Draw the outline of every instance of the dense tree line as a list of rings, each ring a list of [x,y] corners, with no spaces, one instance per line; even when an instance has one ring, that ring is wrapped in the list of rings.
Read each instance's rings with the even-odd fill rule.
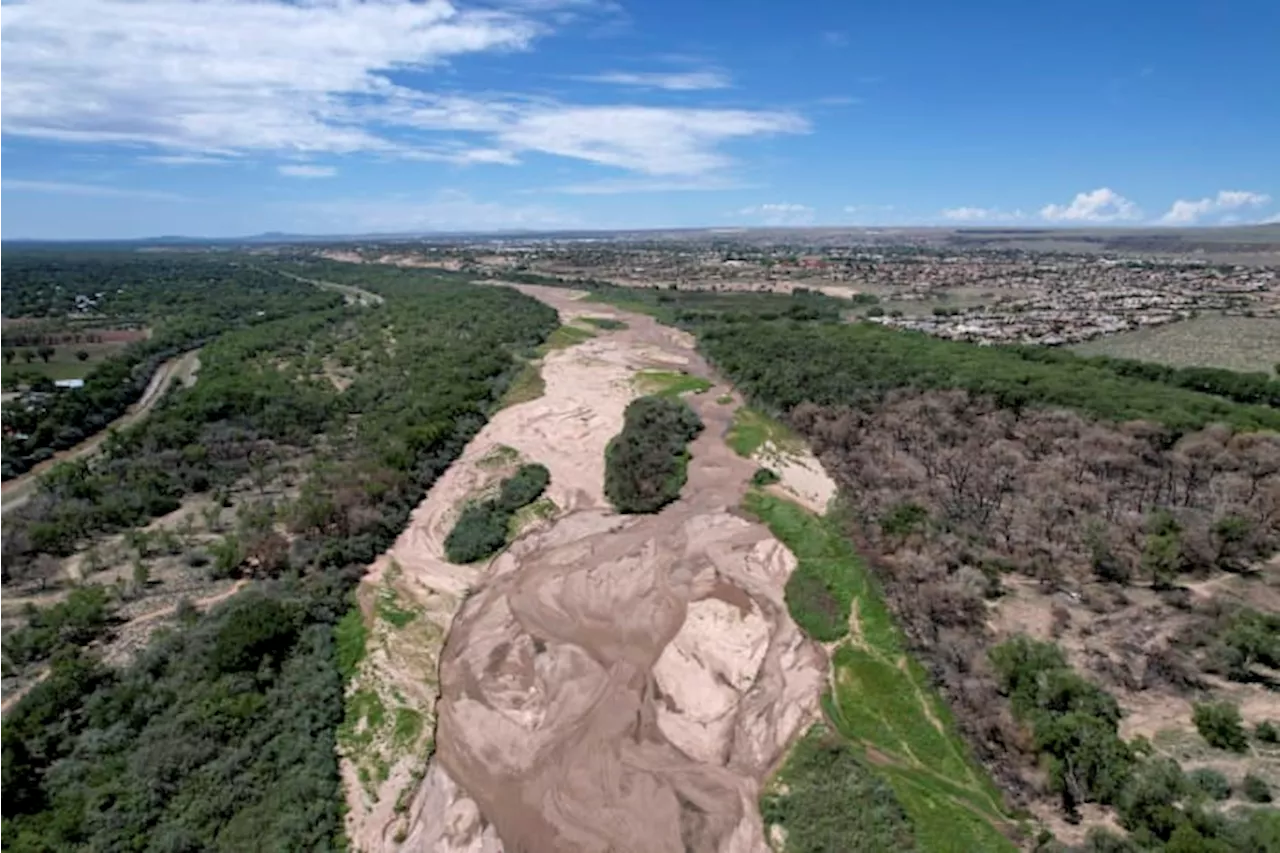
[[[94,311],[107,318],[126,316],[152,327],[154,334],[88,370],[83,388],[47,393],[22,405],[6,406],[2,415],[5,433],[0,471],[6,479],[23,473],[36,464],[98,432],[139,399],[159,364],[179,353],[203,345],[228,330],[340,305],[341,296],[234,261],[111,254],[100,260],[69,254],[5,255],[3,281],[5,314],[26,312],[44,316],[67,308],[55,296],[66,293],[104,293]]]
[[[274,343],[263,328],[231,333],[209,348],[208,374],[144,423],[114,439],[105,456],[70,475],[58,473],[35,511],[4,525],[29,538],[36,526],[61,516],[49,505],[65,498],[79,503],[80,518],[95,518],[137,488],[153,488],[168,502],[225,479],[224,466],[242,475],[261,451],[307,441],[316,460],[299,497],[286,512],[293,539],[280,578],[235,597],[203,618],[189,611],[186,623],[160,637],[128,667],[112,671],[64,646],[55,653],[50,675],[14,707],[4,726],[3,801],[5,849],[324,850],[340,847],[342,802],[334,740],[343,712],[343,685],[334,633],[365,564],[393,541],[414,506],[485,421],[519,366],[512,353],[533,350],[556,325],[556,312],[507,289],[475,287],[420,273],[409,280],[373,287],[386,298],[386,305],[348,314],[336,324],[322,311],[276,325]],[[336,346],[352,342],[354,382],[342,393],[303,370],[313,345]],[[117,487],[111,481],[137,470],[136,478]],[[166,467],[180,469],[172,479],[163,479]]]
[[[684,401],[655,395],[642,397],[631,402],[625,411],[623,430],[609,442],[606,451],[605,495],[621,513],[652,513],[678,498],[686,479],[688,454],[687,445],[703,428],[701,420]]]
[[[1058,351],[1046,360],[1043,349],[987,347],[942,340],[919,333],[889,329],[868,323],[842,325],[765,322],[725,323],[706,327],[700,334],[700,347],[755,403],[784,414],[803,402],[844,406],[872,404],[897,388],[960,389],[993,398],[1001,408],[1061,407],[1075,410],[1091,417],[1116,421],[1145,420],[1160,424],[1175,435],[1221,421],[1239,429],[1280,429],[1280,411],[1267,406],[1241,404],[1209,394],[1146,378],[1123,375],[1092,361]]]

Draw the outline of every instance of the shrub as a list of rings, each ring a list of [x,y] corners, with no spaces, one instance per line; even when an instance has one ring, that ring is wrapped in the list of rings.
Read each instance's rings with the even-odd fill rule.
[[[1253,774],[1247,774],[1242,781],[1241,789],[1244,796],[1253,803],[1270,803],[1273,799],[1269,784],[1263,779]]]
[[[503,481],[497,501],[499,506],[507,512],[514,512],[538,499],[550,482],[550,474],[547,468],[540,464],[529,464],[523,466],[511,477]]]
[[[606,451],[605,493],[620,513],[653,513],[677,498],[686,480],[687,454],[686,445],[704,428],[701,420],[682,400],[647,395],[634,400],[626,409],[623,429],[609,444]]]
[[[1219,801],[1228,799],[1231,794],[1231,786],[1225,775],[1218,771],[1211,768],[1199,768],[1188,774],[1187,779],[1193,789],[1203,793],[1211,799]]]
[[[756,470],[751,479],[752,486],[763,487],[774,484],[780,481],[780,477],[776,472],[769,468],[761,467]]]
[[[471,563],[489,556],[501,550],[506,544],[508,514],[504,512],[492,501],[484,501],[465,508],[445,540],[444,547],[446,555],[451,562],[462,564]]]
[[[1280,730],[1273,721],[1263,721],[1258,723],[1255,729],[1255,737],[1260,741],[1266,743],[1275,743],[1280,742]]]
[[[474,562],[494,555],[506,545],[511,518],[520,509],[538,499],[551,480],[548,470],[540,464],[523,465],[516,474],[501,483],[498,497],[466,506],[446,539],[444,545],[446,556],[451,562],[462,564]]]
[[[1247,747],[1247,739],[1238,707],[1226,702],[1195,704],[1193,712],[1193,721],[1202,737],[1212,746],[1237,752],[1244,752]]]

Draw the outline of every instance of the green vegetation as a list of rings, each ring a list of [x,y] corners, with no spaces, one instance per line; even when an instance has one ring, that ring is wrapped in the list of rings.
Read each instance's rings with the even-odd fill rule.
[[[564,349],[574,346],[596,336],[590,331],[577,326],[558,326],[546,340],[540,351],[544,353],[560,349]]]
[[[1265,743],[1273,744],[1280,743],[1280,727],[1270,720],[1265,720],[1258,723],[1255,728],[1255,736],[1258,741]]]
[[[829,641],[848,636],[833,653],[833,692],[824,698],[824,708],[834,728],[858,750],[874,750],[876,759],[863,765],[890,786],[911,821],[917,845],[923,850],[1014,850],[999,828],[1006,824],[999,793],[970,758],[944,705],[932,690],[925,672],[906,654],[903,640],[868,568],[830,519],[816,517],[790,501],[757,492],[749,493],[743,508],[760,518],[797,557],[798,565],[787,587],[787,605],[798,625],[816,639]],[[845,802],[843,808],[855,810],[858,806]],[[828,812],[830,821],[844,820]]]
[[[4,667],[6,672],[34,662],[46,660],[59,649],[85,646],[105,633],[113,623],[110,607],[110,598],[105,588],[98,585],[90,584],[74,588],[65,600],[42,608],[28,604],[24,612],[25,624],[4,637],[3,652]]]
[[[1031,726],[1036,750],[1043,756],[1054,789],[1061,795],[1068,814],[1081,802],[1115,803],[1132,769],[1137,756],[1118,735],[1120,709],[1113,696],[1073,672],[1058,646],[1018,636],[994,648],[990,656],[1003,692],[1009,696],[1015,715]]]
[[[869,628],[877,633],[877,640],[891,640],[896,646],[896,638],[890,638],[887,611],[872,588],[870,577],[852,545],[829,519],[818,518],[792,502],[754,490],[744,498],[744,509],[767,524],[773,534],[795,554],[798,564],[787,583],[786,596],[789,611],[796,622],[808,635],[822,642],[832,642],[848,635],[853,600],[857,598],[875,616],[875,625],[860,625],[864,631]]]
[[[462,564],[474,562],[492,556],[505,547],[517,512],[538,500],[550,481],[549,471],[540,464],[523,465],[512,477],[502,480],[497,497],[471,503],[464,508],[444,543],[446,555],[451,562]]]
[[[766,828],[779,824],[786,832],[786,853],[827,853],[831,851],[913,851],[918,849],[909,818],[890,785],[872,771],[854,747],[820,723],[814,726],[792,749],[784,765],[761,798],[761,812]]]
[[[1271,803],[1273,798],[1269,784],[1262,778],[1253,774],[1247,774],[1242,781],[1241,790],[1246,799],[1255,803]]]
[[[511,384],[501,403],[502,407],[510,406],[531,401],[540,398],[545,394],[546,384],[541,372],[540,366],[535,362],[526,362]]]
[[[398,720],[381,699],[356,691],[344,722],[344,681],[357,667],[367,638],[349,598],[355,581],[403,528],[411,510],[483,424],[519,368],[519,356],[537,346],[555,326],[555,311],[509,289],[472,286],[432,273],[359,271],[361,285],[386,297],[383,306],[319,311],[225,334],[204,350],[200,382],[159,407],[148,420],[112,439],[93,462],[56,468],[39,495],[5,519],[5,569],[11,571],[111,529],[127,528],[175,505],[181,496],[268,471],[280,453],[308,453],[300,494],[281,513],[292,539],[278,580],[263,580],[202,615],[159,633],[132,664],[108,670],[64,641],[53,650],[49,674],[9,711],[3,730],[3,833],[6,850],[334,850],[342,847],[342,807],[335,743],[376,723],[394,731]],[[317,363],[328,355],[350,360],[353,383],[342,393],[318,376]],[[319,263],[302,271],[330,281],[344,272]],[[370,780],[387,774],[385,761],[361,769]],[[252,554],[258,543],[246,536],[239,546]]]
[[[1196,789],[1212,800],[1219,801],[1228,799],[1231,794],[1231,786],[1224,774],[1211,768],[1198,768],[1187,775],[1188,782]]]
[[[588,316],[579,318],[581,321],[600,329],[609,331],[620,330],[624,330],[628,328],[628,324],[622,321],[610,318]]]
[[[1242,753],[1248,749],[1248,741],[1239,710],[1235,705],[1224,702],[1196,703],[1193,708],[1193,721],[1199,734],[1213,747]]]
[[[209,342],[230,329],[273,323],[287,316],[334,309],[341,304],[341,297],[263,270],[213,257],[127,254],[86,255],[78,253],[4,253],[3,306],[5,317],[61,317],[73,312],[75,297],[90,298],[95,320],[151,327],[153,335],[96,364],[84,375],[84,388],[54,393],[50,387],[42,398],[4,407],[3,478],[11,478],[106,427],[140,397],[158,365],[174,355]],[[15,332],[6,328],[6,342],[15,340]]]
[[[780,477],[774,470],[764,467],[760,467],[754,472],[750,481],[752,485],[759,487],[765,487],[780,482]]]
[[[1066,407],[1105,420],[1151,420],[1177,432],[1186,432],[1219,420],[1243,429],[1280,429],[1280,411],[1263,405],[1245,405],[1205,393],[1123,373],[1064,351],[1027,347],[981,347],[868,324],[806,324],[756,321],[710,325],[700,331],[700,346],[710,359],[754,402],[776,412],[788,412],[802,402],[847,406],[875,402],[896,388],[940,389],[955,388],[994,397],[1003,408]]]
[[[749,459],[757,450],[770,443],[783,452],[797,444],[798,440],[790,430],[776,420],[749,407],[741,407],[734,412],[734,419],[726,438],[726,442],[738,455]]]
[[[399,597],[394,589],[388,585],[378,589],[376,610],[378,618],[385,621],[397,629],[402,629],[415,620],[419,613],[412,609],[407,609],[401,606]]]
[[[682,400],[661,396],[645,396],[632,401],[625,410],[623,430],[609,442],[606,452],[605,494],[618,511],[628,513],[654,512],[678,498],[686,479],[688,455],[687,444],[704,428],[701,420]]]
[[[653,370],[644,370],[636,375],[636,384],[643,394],[667,397],[678,397],[686,393],[701,394],[710,389],[713,383],[706,379],[681,372]]]

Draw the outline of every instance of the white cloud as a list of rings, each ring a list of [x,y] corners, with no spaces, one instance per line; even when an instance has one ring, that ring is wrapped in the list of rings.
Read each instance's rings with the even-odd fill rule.
[[[732,82],[727,74],[714,70],[684,72],[609,72],[593,75],[584,75],[573,78],[582,81],[678,91],[690,91],[728,88]]]
[[[842,31],[830,30],[822,32],[822,39],[825,44],[832,47],[846,47],[849,43],[849,39],[848,34]]]
[[[945,219],[960,222],[1007,222],[1021,220],[1026,218],[1026,214],[1020,209],[1008,211],[997,208],[987,208],[972,206],[962,206],[941,210],[941,216]]]
[[[390,72],[428,71],[463,55],[525,50],[565,15],[555,7],[573,6],[573,0],[507,4],[505,9],[461,9],[443,0],[358,2],[346,0],[40,0],[20,0],[0,6],[4,55],[4,133],[82,143],[145,144],[163,149],[161,155],[220,156],[259,153],[361,153],[468,164],[515,164],[521,152],[537,151],[655,175],[690,175],[723,167],[731,161],[718,149],[725,140],[774,133],[806,133],[808,124],[792,112],[604,105],[580,106],[509,95],[467,96],[416,89],[391,81]],[[632,77],[649,85],[702,86],[722,82],[712,71]]]
[[[296,165],[282,165],[278,167],[278,172],[284,176],[302,178],[324,178],[331,177],[337,174],[336,168],[330,166],[298,164]]]
[[[168,192],[106,185],[34,180],[4,179],[0,187],[5,191],[45,194],[102,197],[131,198],[166,201],[181,200],[181,196]]]
[[[1161,218],[1161,222],[1168,224],[1193,224],[1206,215],[1221,213],[1247,207],[1258,208],[1267,205],[1271,200],[1270,196],[1257,192],[1224,190],[1219,192],[1213,197],[1208,197],[1197,200],[1176,200],[1171,207]]]
[[[143,162],[156,163],[164,165],[184,166],[191,165],[226,165],[236,161],[223,157],[198,154],[173,154],[171,155],[151,155],[140,157]]]
[[[895,210],[895,205],[847,205],[842,208],[845,213],[856,214],[874,212],[886,212]]]
[[[782,226],[805,225],[814,222],[815,210],[811,207],[805,205],[793,203],[765,203],[743,208],[737,211],[737,215],[757,219],[764,225]]]
[[[387,233],[420,231],[487,231],[507,229],[542,229],[581,226],[581,221],[574,216],[555,209],[536,205],[511,205],[476,200],[466,193],[454,190],[443,190],[426,199],[400,198],[380,199],[341,199],[295,207],[295,227],[313,233]]]
[[[1259,224],[1275,224],[1280,223],[1280,212],[1260,220]]]
[[[655,175],[694,175],[727,167],[732,161],[717,149],[718,144],[728,139],[766,134],[807,132],[808,123],[791,113],[714,109],[679,109],[633,106],[535,108],[522,115],[497,136],[509,149],[534,150]]]
[[[1052,221],[1108,223],[1141,219],[1142,213],[1134,203],[1107,187],[1102,187],[1091,191],[1078,193],[1069,205],[1050,204],[1041,209],[1040,213],[1043,218]]]

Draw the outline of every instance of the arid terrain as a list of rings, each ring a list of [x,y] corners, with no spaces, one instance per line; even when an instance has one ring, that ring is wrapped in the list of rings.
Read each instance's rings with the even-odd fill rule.
[[[429,721],[439,712],[434,758],[423,776],[421,753],[400,758],[370,798],[348,760],[349,832],[360,850],[556,850],[764,850],[757,801],[760,782],[815,716],[826,665],[823,650],[802,636],[783,605],[783,588],[795,558],[760,525],[735,512],[755,466],[722,443],[734,410],[723,386],[687,398],[707,426],[694,444],[683,498],[654,516],[618,516],[602,495],[605,445],[619,428],[639,370],[658,367],[709,377],[689,338],[646,317],[588,303],[571,291],[525,286],[520,289],[556,307],[567,324],[586,314],[621,320],[629,326],[547,354],[541,366],[545,395],[498,412],[430,493],[395,546],[369,570],[360,597],[374,611],[379,590],[390,582],[401,604],[420,614],[411,640],[377,645],[357,683],[411,698]],[[554,512],[531,525],[489,565],[455,566],[443,559],[442,540],[458,508],[518,458],[549,467]],[[822,487],[804,483],[810,502],[821,499]]]

